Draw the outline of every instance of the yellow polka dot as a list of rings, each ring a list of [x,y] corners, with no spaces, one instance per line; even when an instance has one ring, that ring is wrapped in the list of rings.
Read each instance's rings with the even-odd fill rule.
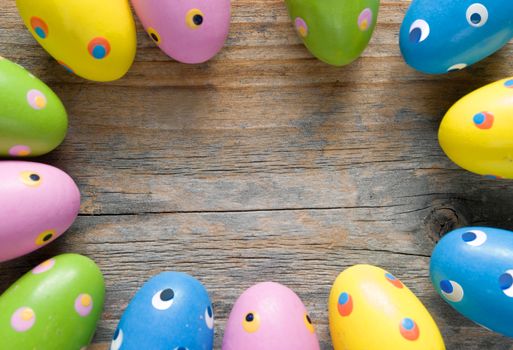
[[[260,327],[260,318],[258,313],[254,312],[249,312],[244,316],[242,324],[245,331],[249,333],[255,333]]]
[[[362,21],[360,25],[361,30],[366,30],[368,27],[368,20],[366,19]]]
[[[305,324],[308,330],[312,333],[316,332],[315,331],[315,329],[308,314],[305,314],[304,319]]]
[[[34,312],[30,309],[28,308],[21,311],[20,316],[23,321],[28,321],[34,318]]]
[[[51,265],[52,264],[52,260],[48,259],[50,260],[47,260],[42,263],[41,262],[41,267],[47,267]]]
[[[37,187],[41,185],[42,181],[42,176],[39,174],[32,171],[22,171],[24,172],[20,173],[20,177],[23,183],[28,186],[33,187]]]
[[[82,305],[82,306],[87,307],[91,305],[92,301],[91,297],[88,295],[86,294],[82,296],[80,301]]]
[[[48,243],[54,239],[56,235],[56,231],[54,230],[48,230],[44,231],[38,235],[35,241],[36,245],[41,246],[42,246]]]
[[[198,9],[192,9],[187,12],[186,17],[186,23],[188,27],[192,29],[196,29],[200,28],[203,23],[204,19],[204,15],[202,11]]]
[[[44,108],[46,105],[46,99],[42,96],[36,96],[35,101],[36,106],[39,108]]]
[[[304,27],[299,27],[299,29],[298,30],[301,37],[306,37],[307,35],[307,29]]]

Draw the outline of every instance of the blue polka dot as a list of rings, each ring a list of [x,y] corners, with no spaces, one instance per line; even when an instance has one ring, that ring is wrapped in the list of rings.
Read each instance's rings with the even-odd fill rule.
[[[44,39],[46,38],[46,34],[44,30],[40,27],[36,27],[35,30],[36,34],[41,38]]]
[[[473,24],[479,24],[481,22],[482,18],[480,14],[479,13],[475,13],[471,15],[470,19]]]
[[[503,273],[499,278],[499,283],[502,290],[505,290],[509,288],[513,285],[513,277],[508,273]]]
[[[106,50],[103,46],[99,45],[97,46],[95,46],[92,52],[93,57],[97,59],[101,59],[105,57],[106,55]]]
[[[390,280],[396,280],[396,277],[389,273],[386,273],[385,276],[387,278]]]
[[[339,304],[342,305],[346,304],[349,300],[349,295],[346,293],[344,292],[340,294],[338,301]]]
[[[442,280],[440,283],[440,287],[443,292],[448,293],[452,293],[454,289],[452,285],[449,280]]]
[[[486,116],[482,113],[477,113],[479,114],[474,115],[473,119],[474,123],[478,125],[482,124],[485,120]]]
[[[410,42],[419,43],[422,35],[422,30],[419,28],[415,28],[410,32],[409,37]]]
[[[409,318],[405,318],[404,320],[403,318],[402,324],[403,328],[407,330],[412,330],[415,326],[415,324],[413,320]]]
[[[462,236],[462,240],[465,242],[470,242],[474,241],[477,237],[477,235],[473,232],[465,232]]]
[[[504,86],[509,88],[513,87],[513,80],[509,80],[505,82],[504,85]]]

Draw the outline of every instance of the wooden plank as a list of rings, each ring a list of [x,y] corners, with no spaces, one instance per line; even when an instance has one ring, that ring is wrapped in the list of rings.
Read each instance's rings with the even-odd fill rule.
[[[327,323],[327,298],[332,281],[341,270],[355,263],[372,263],[385,267],[404,280],[429,308],[442,330],[448,349],[513,349],[511,341],[470,323],[447,306],[435,293],[428,280],[429,255],[436,240],[450,228],[470,224],[483,224],[513,229],[510,206],[513,201],[513,186],[507,181],[490,181],[457,168],[444,155],[437,144],[437,127],[446,109],[460,97],[484,84],[505,77],[513,68],[511,44],[492,57],[466,71],[444,76],[427,76],[409,69],[402,60],[397,43],[398,28],[409,2],[399,0],[382,2],[378,26],[370,45],[360,60],[342,69],[328,66],[311,57],[295,34],[281,0],[234,0],[231,34],[224,50],[214,60],[199,66],[182,65],[167,58],[148,39],[138,24],[138,55],[132,69],[123,80],[107,84],[87,82],[66,73],[37,44],[20,21],[13,0],[0,0],[0,54],[25,66],[49,84],[60,95],[70,114],[70,131],[64,144],[57,151],[39,159],[64,169],[78,181],[83,197],[81,215],[68,234],[53,244],[34,254],[0,265],[0,293],[40,260],[62,252],[79,252],[95,259],[105,273],[108,291],[105,309],[92,349],[105,349],[121,314],[133,293],[149,276],[164,270],[181,270],[197,276],[211,292],[216,312],[216,349],[220,348],[224,325],[232,304],[243,290],[256,282],[271,279],[288,285],[300,295],[311,312],[324,349],[331,349]]]

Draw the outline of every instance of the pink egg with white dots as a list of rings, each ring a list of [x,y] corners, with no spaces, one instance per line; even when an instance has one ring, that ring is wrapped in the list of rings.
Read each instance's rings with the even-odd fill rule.
[[[266,282],[255,285],[244,292],[236,302],[230,314],[226,327],[222,346],[222,350],[250,350],[273,349],[316,350],[320,349],[319,344],[312,321],[301,299],[290,289],[280,284],[272,282]]]
[[[203,0],[172,0],[168,1],[156,0],[132,0],[133,5],[136,12],[151,39],[169,56],[183,63],[194,64],[205,62],[217,54],[222,48],[228,35],[230,23],[230,0],[207,1]]]
[[[54,167],[40,163],[19,161],[1,161],[0,166],[0,217],[0,241],[0,262],[13,259],[31,252],[46,245],[56,239],[71,226],[78,214],[80,206],[80,193],[74,181],[64,172]],[[35,274],[43,272],[51,265],[51,261],[46,265],[42,265],[32,270]]]

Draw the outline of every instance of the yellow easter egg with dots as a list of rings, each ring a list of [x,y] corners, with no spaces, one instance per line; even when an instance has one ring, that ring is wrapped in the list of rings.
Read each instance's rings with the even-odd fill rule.
[[[356,265],[345,270],[337,278],[333,285],[329,298],[329,323],[334,350],[381,350],[385,349],[402,350],[444,350],[445,346],[442,337],[436,324],[430,314],[416,296],[397,278],[381,268],[369,265]]]
[[[51,55],[67,70],[83,78],[95,81],[112,81],[120,78],[125,75],[134,61],[136,49],[136,34],[135,25],[128,0],[35,0],[16,0],[17,6],[20,14],[26,26],[42,47]]]
[[[465,96],[452,106],[443,119],[439,131],[439,142],[443,150],[452,161],[461,167],[474,173],[492,178],[498,178],[513,179],[513,78],[507,78],[485,86]]]

